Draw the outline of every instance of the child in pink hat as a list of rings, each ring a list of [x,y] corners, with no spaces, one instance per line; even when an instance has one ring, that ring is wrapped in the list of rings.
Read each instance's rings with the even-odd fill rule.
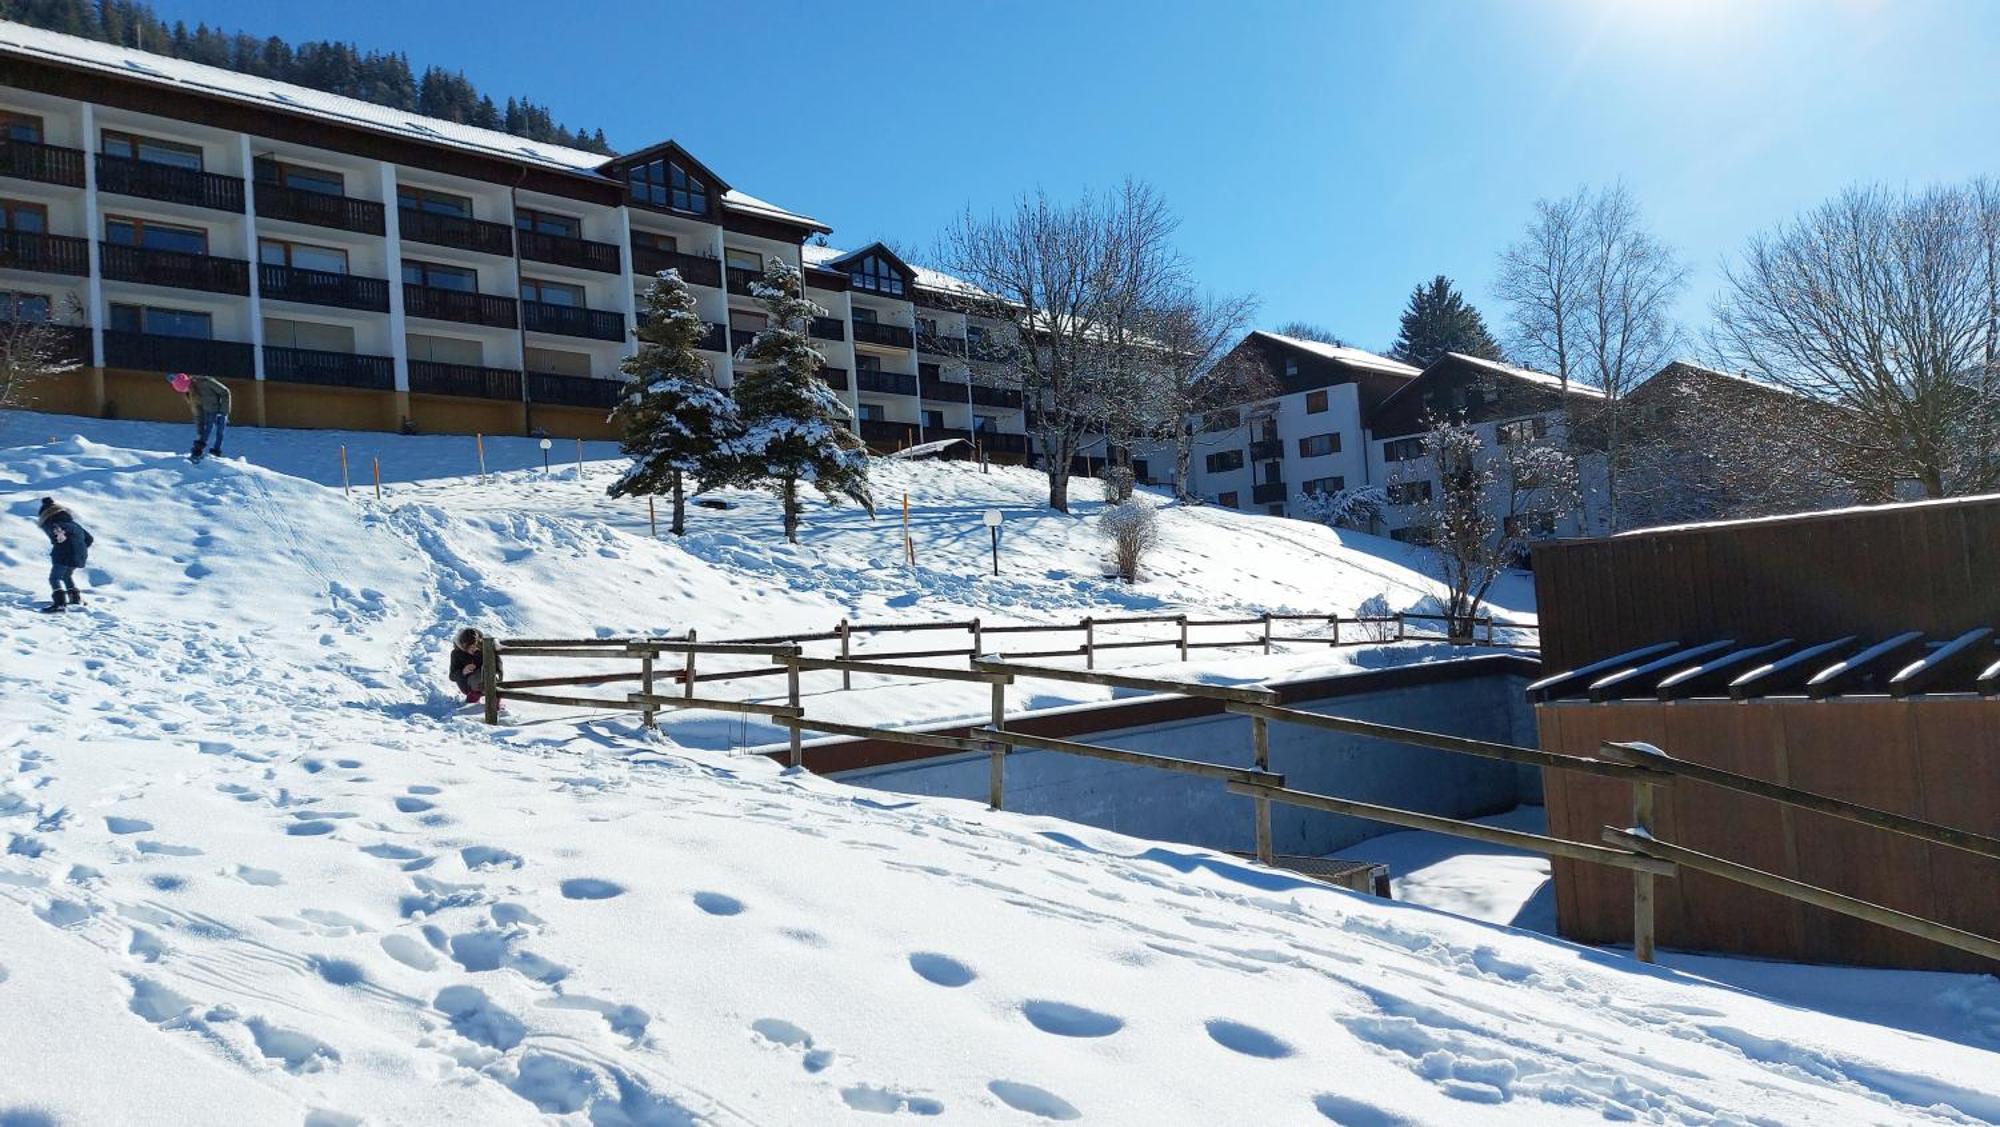
[[[207,452],[220,456],[232,400],[230,389],[219,380],[207,375],[190,376],[186,373],[173,373],[169,378],[170,386],[185,397],[196,424],[197,430],[190,457],[192,461],[199,462]]]

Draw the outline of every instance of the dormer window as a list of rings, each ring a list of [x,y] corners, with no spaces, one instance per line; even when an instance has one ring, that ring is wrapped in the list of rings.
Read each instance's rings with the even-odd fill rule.
[[[886,295],[899,296],[904,295],[904,282],[900,271],[888,260],[877,254],[870,254],[850,265],[850,283],[853,288]]]
[[[707,214],[709,207],[709,187],[701,178],[691,173],[679,162],[664,157],[634,167],[627,173],[631,199],[638,203],[690,213]]]

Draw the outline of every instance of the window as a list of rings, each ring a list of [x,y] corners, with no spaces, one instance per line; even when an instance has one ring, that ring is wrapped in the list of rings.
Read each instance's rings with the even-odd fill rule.
[[[863,306],[853,306],[852,311],[852,321],[859,323],[875,323],[879,320],[877,310]]]
[[[576,217],[523,208],[516,211],[516,226],[518,230],[569,238],[581,238],[581,221]]]
[[[44,143],[43,123],[41,117],[0,109],[0,138],[9,141],[32,143]]]
[[[120,216],[107,216],[105,220],[106,241],[116,245],[195,254],[206,254],[208,250],[207,232],[203,229]]]
[[[351,354],[355,352],[355,332],[353,327],[266,317],[263,321],[265,343],[268,347],[310,350]]]
[[[1496,427],[1496,439],[1500,445],[1509,445],[1529,442],[1543,438],[1547,431],[1547,419],[1539,416],[1499,423]]]
[[[934,337],[939,333],[938,325],[935,318],[925,317],[916,317],[916,327],[919,333]]]
[[[300,166],[270,159],[260,159],[254,162],[254,170],[258,181],[288,188],[338,196],[344,194],[344,175],[340,172]]]
[[[766,268],[762,255],[757,252],[731,248],[725,250],[725,261],[728,268],[732,269],[747,270],[759,276],[765,274]]]
[[[1244,451],[1239,450],[1230,450],[1210,454],[1205,457],[1205,470],[1210,473],[1218,473],[1239,470],[1245,465]]]
[[[859,418],[868,421],[885,421],[885,410],[882,404],[863,402],[859,404]]]
[[[399,207],[435,214],[467,218],[473,217],[473,202],[469,197],[423,188],[399,185],[397,191],[397,203]]]
[[[200,147],[106,129],[102,134],[102,150],[103,154],[200,171],[203,167],[203,152]]]
[[[630,234],[633,245],[663,252],[678,253],[678,242],[676,236],[669,234],[633,229]]]
[[[523,278],[521,283],[523,300],[570,307],[584,307],[586,303],[584,287],[578,285],[554,282],[531,278]]]
[[[1234,509],[1239,507],[1239,498],[1237,492],[1232,491],[1219,494],[1217,498],[1217,503],[1222,506]]]
[[[942,410],[926,409],[922,411],[923,421],[922,425],[927,429],[943,429],[945,425],[944,416]]]
[[[1283,480],[1282,473],[1282,463],[1275,461],[1264,463],[1263,470],[1263,480],[1265,484],[1281,484]]]
[[[480,341],[418,334],[407,334],[406,339],[408,357],[411,361],[476,366],[483,365],[483,350]]]
[[[428,262],[405,258],[402,264],[403,282],[434,288],[469,293],[478,293],[478,276],[476,270],[469,268]]]
[[[542,373],[570,376],[587,377],[591,375],[591,360],[589,354],[529,347],[524,352],[524,366],[527,370]]]
[[[1428,503],[1433,497],[1432,484],[1429,480],[1390,483],[1386,491],[1387,499],[1391,504],[1404,505]]]
[[[52,300],[48,295],[0,290],[0,322],[31,323],[44,323],[50,320],[52,313]]]
[[[1277,442],[1279,438],[1277,422],[1272,418],[1265,418],[1259,422],[1259,436],[1262,441],[1269,442]]]
[[[857,353],[855,357],[855,364],[857,372],[881,372],[881,358],[875,355]]]
[[[870,254],[849,266],[850,286],[860,290],[889,295],[900,296],[904,294],[904,282],[901,274],[890,261],[877,254]]]
[[[983,434],[997,433],[999,429],[998,417],[987,415],[976,415],[974,421],[974,432]],[[1138,463],[1141,467],[1144,463]]]
[[[680,163],[663,157],[631,169],[628,173],[629,196],[636,202],[690,213],[705,214],[709,211],[709,188],[703,180],[687,171]]]
[[[1305,404],[1306,413],[1310,414],[1323,413],[1328,410],[1328,392],[1322,389],[1307,393]]]
[[[768,315],[760,312],[733,309],[729,310],[729,323],[732,330],[759,332],[767,328],[769,323]]]
[[[1339,475],[1310,479],[1301,483],[1301,488],[1304,494],[1308,495],[1337,493],[1345,489],[1344,477]]]
[[[1391,539],[1401,542],[1419,545],[1427,545],[1431,543],[1433,538],[1429,529],[1418,526],[1391,529],[1389,533]]]
[[[1284,375],[1287,380],[1294,379],[1297,377],[1299,370],[1296,358],[1287,356],[1284,362]]]
[[[1421,457],[1424,453],[1422,437],[1406,437],[1385,442],[1383,448],[1383,458],[1385,462],[1398,462]]]
[[[1303,437],[1298,440],[1299,457],[1312,457],[1327,456],[1339,452],[1341,448],[1340,437],[1337,432]]]
[[[348,256],[346,251],[339,248],[297,243],[267,238],[259,242],[259,259],[261,263],[329,273],[344,274],[348,273]]]
[[[110,306],[110,327],[115,331],[199,339],[213,339],[211,314],[205,312],[119,304]]]
[[[1133,459],[1130,464],[1135,481],[1144,484],[1151,484],[1152,480],[1149,471],[1148,462],[1144,459]]]
[[[0,230],[33,233],[47,233],[47,209],[43,204],[0,199]]]

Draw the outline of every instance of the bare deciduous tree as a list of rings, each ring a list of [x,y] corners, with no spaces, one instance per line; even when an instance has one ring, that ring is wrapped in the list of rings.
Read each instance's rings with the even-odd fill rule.
[[[73,356],[72,329],[53,321],[44,309],[39,316],[22,316],[19,309],[0,310],[0,410],[19,410],[31,406],[31,389],[36,382],[74,370],[81,366]]]
[[[1897,480],[1914,479],[1931,498],[2000,487],[2000,376],[1995,373],[1997,268],[1993,190],[1976,185],[1901,193],[1878,187],[1854,187],[1796,220],[1752,240],[1739,264],[1729,270],[1716,314],[1715,349],[1729,361],[1806,397],[1843,407],[1836,415],[1802,414],[1795,425],[1812,428],[1868,498],[1886,497]]]
[[[1258,350],[1234,347],[1252,323],[1258,303],[1253,296],[1220,297],[1198,294],[1190,288],[1169,298],[1163,306],[1152,311],[1145,336],[1158,348],[1153,378],[1144,390],[1145,430],[1172,443],[1175,458],[1174,483],[1178,498],[1189,500],[1194,435],[1188,420],[1231,405],[1272,396],[1278,393],[1278,381]]]
[[[1158,543],[1157,520],[1152,506],[1144,501],[1129,500],[1105,511],[1099,519],[1099,528],[1112,541],[1116,566],[1120,577],[1129,583],[1137,581],[1141,562],[1145,554]]]

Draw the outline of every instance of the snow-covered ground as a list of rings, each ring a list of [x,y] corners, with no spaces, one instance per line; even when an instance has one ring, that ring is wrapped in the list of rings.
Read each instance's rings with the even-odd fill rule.
[[[886,797],[718,751],[755,735],[698,718],[649,734],[629,718],[526,709],[488,730],[440,691],[444,639],[467,620],[510,635],[698,629],[708,638],[822,628],[844,616],[1057,618],[1127,609],[1349,609],[1379,591],[1400,607],[1430,592],[1415,557],[1384,541],[1214,510],[1167,511],[1152,580],[1130,588],[1102,580],[1090,521],[1038,510],[1033,475],[955,466],[883,466],[883,517],[815,509],[805,545],[783,546],[769,502],[737,494],[732,512],[697,511],[685,542],[649,540],[642,505],[603,499],[607,467],[544,475],[525,440],[487,443],[493,481],[470,480],[466,441],[348,435],[350,467],[383,457],[386,501],[341,496],[335,436],[243,430],[231,442],[252,464],[186,465],[184,428],[26,417],[0,438],[0,598],[14,605],[0,667],[0,1123],[583,1123],[824,1123],[902,1115],[962,1122],[1283,1123],[2000,1121],[1996,1054],[1976,1044],[1849,1019],[1493,924],[1328,889],[1212,854],[954,802]],[[40,495],[55,494],[96,534],[83,614],[39,616],[46,552],[31,517]],[[1206,675],[1250,679],[1317,663],[1398,659],[1377,651],[1214,661]],[[861,705],[876,722],[955,712],[934,690],[885,687]],[[985,507],[1009,513],[1002,579],[986,577]],[[903,491],[909,491],[921,567],[898,564]],[[833,710],[832,687],[815,685],[809,711]],[[1518,582],[1501,606],[1528,613]]]

